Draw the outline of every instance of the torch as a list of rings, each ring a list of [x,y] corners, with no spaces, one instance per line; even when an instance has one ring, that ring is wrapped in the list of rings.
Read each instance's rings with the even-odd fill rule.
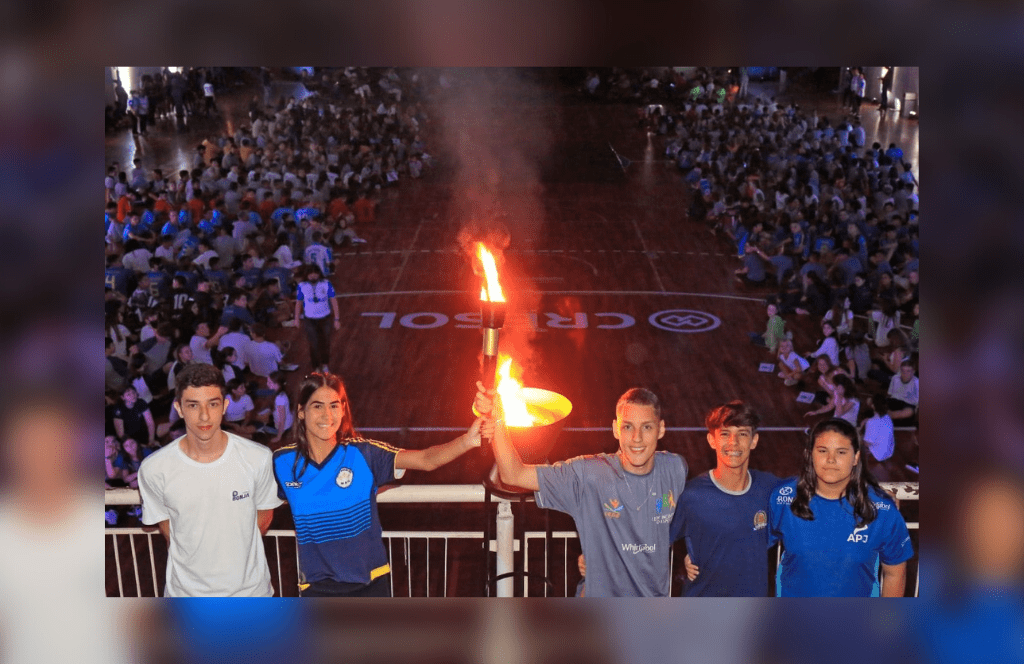
[[[499,282],[494,258],[483,243],[478,243],[477,255],[481,262],[485,277],[485,282],[481,289],[480,301],[483,338],[483,361],[481,381],[487,390],[492,390],[495,386],[498,364],[498,351],[500,331],[504,324],[507,310],[505,298]],[[490,441],[484,441],[488,449]]]

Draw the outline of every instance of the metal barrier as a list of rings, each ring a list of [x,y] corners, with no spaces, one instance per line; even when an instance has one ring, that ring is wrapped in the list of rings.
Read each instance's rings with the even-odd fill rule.
[[[482,547],[484,538],[483,531],[397,531],[385,530],[383,534],[391,567],[392,592],[399,590],[396,569],[404,573],[405,596],[412,596],[422,581],[425,596],[431,596],[431,572],[441,575],[440,596],[447,596],[452,560],[449,549],[466,540],[477,540]],[[157,548],[166,549],[161,533],[136,527],[115,527],[104,530],[110,540],[119,596],[125,597],[125,566],[120,545],[127,539],[127,548],[136,592],[133,596],[157,596],[165,570],[156,563]],[[484,503],[484,488],[480,485],[407,485],[384,489],[376,497],[380,504],[447,503]],[[268,559],[278,590],[297,587],[298,558],[294,530],[270,530],[264,539]],[[512,572],[515,554],[520,549],[518,539],[513,536],[513,517],[509,500],[492,496],[492,501],[498,503],[496,538],[489,543],[489,549],[497,555],[497,577]],[[568,571],[576,562],[569,559],[569,541],[577,538],[575,531],[554,531],[551,538],[562,543],[562,579],[554,586],[562,596],[571,596]],[[128,489],[108,489],[105,493],[105,505],[140,505],[139,491]],[[918,501],[919,486],[917,482],[883,483],[901,501]],[[523,573],[530,573],[530,540],[545,540],[546,532],[529,530],[526,534],[526,550],[521,552]],[[507,578],[497,582],[497,597],[512,597],[513,579]],[[432,566],[431,541],[443,541],[439,572],[436,560]],[[543,547],[543,577],[550,578],[552,552]],[[414,563],[414,543],[423,540],[425,551],[424,561]],[[282,554],[282,542],[287,542],[294,554]],[[914,596],[919,595],[919,572],[915,577]],[[919,523],[907,521],[908,529],[917,530]],[[145,542],[145,552],[140,552],[137,542]],[[524,583],[524,596],[529,594],[529,585]],[[671,582],[675,591],[676,574]],[[482,579],[478,587],[485,587]]]

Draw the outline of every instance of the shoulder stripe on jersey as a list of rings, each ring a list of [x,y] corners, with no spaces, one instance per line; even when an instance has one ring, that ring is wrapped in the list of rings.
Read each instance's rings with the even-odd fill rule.
[[[347,443],[364,443],[395,453],[402,451],[403,448],[397,447],[384,442],[364,438],[357,436],[346,440]]]
[[[282,453],[297,450],[297,446],[294,444],[282,447],[274,451],[274,455],[276,456]]]

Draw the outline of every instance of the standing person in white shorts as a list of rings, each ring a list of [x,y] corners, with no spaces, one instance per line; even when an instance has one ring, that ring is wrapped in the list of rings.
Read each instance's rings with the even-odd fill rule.
[[[272,453],[267,447],[220,429],[227,403],[223,372],[209,364],[189,364],[177,374],[174,407],[185,423],[186,434],[146,458],[139,469],[138,479],[143,508],[142,523],[158,526],[168,542],[168,557],[164,597],[269,597],[274,594],[262,539],[272,521],[273,509],[280,505],[272,469]]]

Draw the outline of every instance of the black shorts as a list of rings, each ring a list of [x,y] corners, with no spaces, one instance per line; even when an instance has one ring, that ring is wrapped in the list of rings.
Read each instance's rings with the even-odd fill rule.
[[[300,592],[301,597],[391,597],[390,574],[386,574],[366,584],[347,583],[328,579],[320,580],[312,583],[305,589]]]

